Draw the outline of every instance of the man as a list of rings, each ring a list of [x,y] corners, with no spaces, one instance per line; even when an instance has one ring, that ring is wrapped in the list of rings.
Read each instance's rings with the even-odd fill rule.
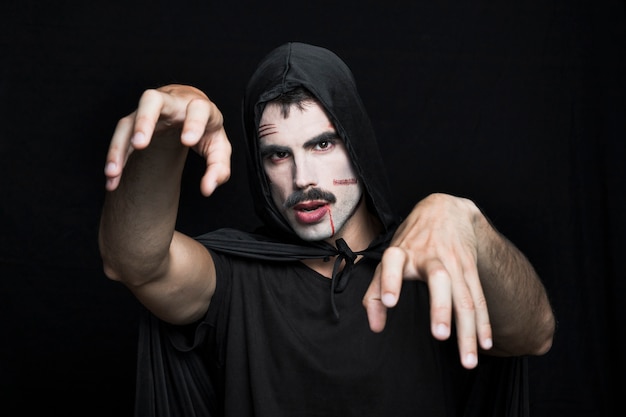
[[[217,107],[203,93],[190,86],[174,85],[144,92],[137,110],[120,121],[111,141],[105,170],[108,192],[101,219],[100,244],[106,275],[126,284],[151,313],[150,323],[142,327],[137,413],[164,415],[294,416],[479,415],[517,415],[525,410],[513,402],[524,400],[507,391],[519,381],[519,356],[544,354],[550,349],[555,323],[544,287],[526,258],[492,226],[472,201],[438,193],[425,198],[401,223],[388,205],[383,166],[376,147],[374,134],[349,68],[333,53],[323,48],[290,42],[272,51],[260,64],[248,83],[243,103],[252,197],[264,227],[252,233],[221,230],[191,239],[175,230],[181,174],[189,147],[208,161],[200,189],[207,197],[230,176],[230,148]]]

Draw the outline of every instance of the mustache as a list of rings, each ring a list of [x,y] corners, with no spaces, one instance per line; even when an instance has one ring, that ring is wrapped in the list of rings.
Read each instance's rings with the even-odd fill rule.
[[[317,188],[313,188],[306,191],[300,190],[296,191],[289,196],[283,205],[287,208],[291,208],[296,205],[304,201],[319,200],[324,200],[330,203],[336,203],[336,198],[334,194],[330,192]]]

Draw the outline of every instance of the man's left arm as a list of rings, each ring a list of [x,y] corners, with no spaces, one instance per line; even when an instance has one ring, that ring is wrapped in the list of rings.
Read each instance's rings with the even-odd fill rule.
[[[395,306],[399,296],[403,279],[419,279],[426,283],[430,292],[431,329],[433,336],[440,340],[449,339],[453,319],[462,362],[467,369],[477,365],[479,347],[487,353],[495,355],[542,355],[550,349],[555,327],[555,321],[545,288],[527,258],[509,241],[497,231],[472,201],[445,194],[433,194],[418,203],[396,233],[389,247],[385,252],[363,301],[373,331],[382,331],[385,325],[387,308]]]
[[[487,303],[492,330],[494,334],[494,345],[492,350],[494,354],[509,355],[543,355],[550,350],[555,329],[555,320],[546,290],[532,265],[520,250],[498,231],[494,227],[483,214],[479,213],[476,217],[475,226],[478,241],[477,248],[478,252],[477,261],[478,272]]]

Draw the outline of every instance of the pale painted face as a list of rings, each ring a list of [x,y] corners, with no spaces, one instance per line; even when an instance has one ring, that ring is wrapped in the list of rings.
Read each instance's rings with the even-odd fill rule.
[[[266,175],[270,183],[272,197],[277,207],[299,237],[307,241],[334,240],[347,232],[346,227],[353,227],[349,221],[359,204],[362,194],[362,189],[343,142],[321,107],[315,102],[306,102],[303,111],[293,105],[286,119],[281,112],[280,106],[273,104],[266,106],[259,125],[260,150]]]

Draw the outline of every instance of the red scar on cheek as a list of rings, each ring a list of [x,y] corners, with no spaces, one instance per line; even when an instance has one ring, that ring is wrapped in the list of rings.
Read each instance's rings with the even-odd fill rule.
[[[349,178],[347,179],[337,179],[333,180],[333,185],[349,185],[358,183],[356,178]]]

